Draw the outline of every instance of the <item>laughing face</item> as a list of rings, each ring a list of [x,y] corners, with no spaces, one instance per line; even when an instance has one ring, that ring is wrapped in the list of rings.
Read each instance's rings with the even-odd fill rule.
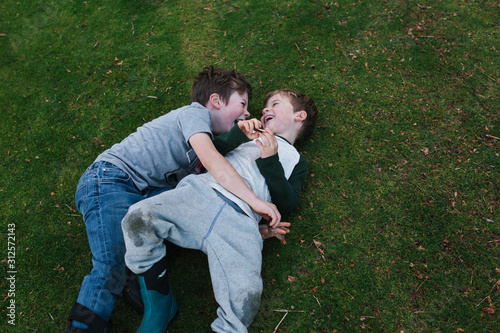
[[[217,135],[224,133],[228,131],[240,120],[244,120],[250,116],[250,114],[247,109],[248,107],[248,95],[249,94],[245,93],[241,95],[236,91],[234,91],[226,102],[220,101],[220,109],[216,112],[212,113],[212,132]]]
[[[283,96],[280,94],[276,94],[270,98],[267,102],[266,106],[263,110],[263,115],[261,118],[263,128],[270,129],[273,133],[277,134],[281,134],[286,132],[292,127],[294,123],[295,115],[294,108],[287,97]]]

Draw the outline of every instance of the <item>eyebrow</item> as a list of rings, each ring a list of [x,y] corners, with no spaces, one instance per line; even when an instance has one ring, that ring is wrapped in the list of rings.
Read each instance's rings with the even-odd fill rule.
[[[271,99],[270,98],[266,104],[266,106],[275,102],[279,102],[280,100],[279,98],[275,98],[274,95]]]

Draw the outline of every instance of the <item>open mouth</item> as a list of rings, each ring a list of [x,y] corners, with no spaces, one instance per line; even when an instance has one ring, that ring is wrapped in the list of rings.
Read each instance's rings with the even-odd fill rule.
[[[263,121],[264,125],[268,123],[270,120],[274,119],[274,116],[272,115],[268,115],[264,117]]]

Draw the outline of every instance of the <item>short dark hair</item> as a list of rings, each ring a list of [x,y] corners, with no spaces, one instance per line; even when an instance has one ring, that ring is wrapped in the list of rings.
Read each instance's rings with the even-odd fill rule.
[[[303,110],[307,113],[307,117],[304,121],[300,131],[297,136],[295,143],[301,142],[308,138],[312,133],[316,127],[318,116],[318,112],[314,100],[310,97],[306,95],[302,94],[290,89],[280,89],[272,92],[267,95],[263,103],[264,107],[266,107],[268,100],[272,97],[278,94],[287,97],[294,108],[294,112],[302,111]]]
[[[218,94],[223,102],[227,103],[232,93],[236,91],[240,94],[248,93],[249,101],[252,97],[252,88],[248,80],[240,73],[234,70],[230,70],[221,68],[215,68],[212,66],[206,67],[200,72],[196,78],[192,88],[191,98],[191,102],[197,102],[205,106],[206,106],[209,101],[210,95],[214,93]]]

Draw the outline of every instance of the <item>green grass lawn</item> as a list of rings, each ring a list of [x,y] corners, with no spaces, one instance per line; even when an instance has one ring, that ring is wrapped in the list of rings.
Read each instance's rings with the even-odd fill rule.
[[[258,117],[265,94],[277,88],[291,88],[313,96],[320,110],[319,126],[311,139],[298,147],[308,161],[309,173],[298,210],[282,218],[294,223],[285,245],[274,239],[266,241],[263,253],[264,291],[260,310],[249,332],[500,332],[500,180],[500,65],[499,56],[500,8],[497,0],[433,0],[241,1],[79,0],[23,1],[3,0],[0,5],[0,198],[2,262],[0,331],[19,332],[62,332],[84,276],[91,270],[91,258],[84,223],[73,202],[77,180],[98,154],[125,137],[140,125],[189,102],[192,79],[204,66],[211,65],[237,69],[247,76],[255,89],[249,110]],[[168,328],[168,332],[207,332],[216,309],[204,254],[183,249],[172,261],[170,278],[181,312]],[[121,299],[112,316],[115,332],[134,332],[141,318]]]

